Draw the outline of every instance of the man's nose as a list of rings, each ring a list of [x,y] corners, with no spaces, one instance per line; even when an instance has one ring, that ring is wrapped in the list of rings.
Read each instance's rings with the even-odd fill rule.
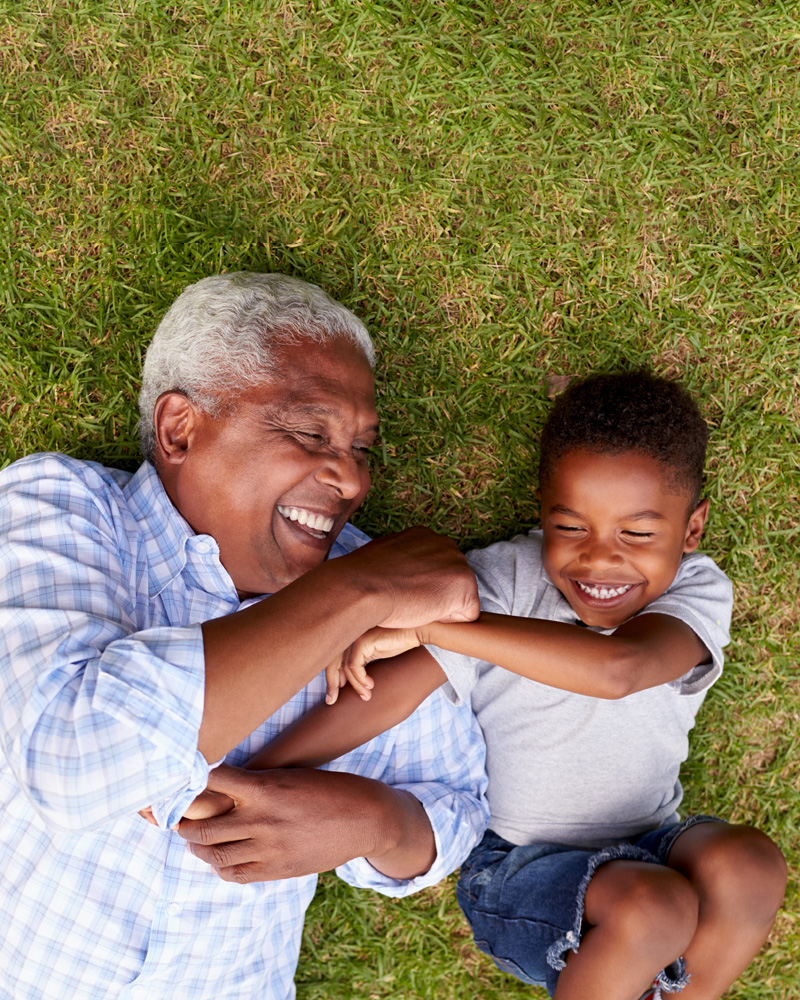
[[[316,474],[317,481],[324,485],[333,487],[342,499],[351,499],[357,496],[364,487],[364,478],[365,474],[352,453],[346,452],[331,452],[326,456],[324,464],[319,468]]]

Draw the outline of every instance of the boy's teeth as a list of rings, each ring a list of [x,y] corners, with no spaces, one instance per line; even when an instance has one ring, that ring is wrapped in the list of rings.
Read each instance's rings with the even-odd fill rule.
[[[614,588],[609,588],[602,586],[591,586],[584,584],[577,580],[576,582],[579,588],[586,593],[596,599],[610,599],[621,595],[629,591],[633,585],[625,585]]]
[[[317,514],[302,508],[290,507],[286,507],[278,505],[277,508],[280,514],[288,520],[294,521],[315,531],[326,533],[333,527],[334,519]]]

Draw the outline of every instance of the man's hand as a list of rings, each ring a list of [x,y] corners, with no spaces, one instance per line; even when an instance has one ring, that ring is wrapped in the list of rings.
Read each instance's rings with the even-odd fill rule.
[[[377,659],[392,658],[410,649],[415,648],[426,643],[424,627],[414,629],[410,628],[396,629],[379,626],[366,632],[333,661],[326,670],[327,685],[326,702],[330,706],[337,701],[340,688],[349,682],[363,700],[368,701],[372,695],[373,680],[366,671],[366,665]]]
[[[415,527],[371,542],[337,561],[343,571],[345,566],[387,596],[389,612],[379,624],[388,628],[403,628],[420,626],[432,621],[459,622],[475,620],[480,611],[476,580],[464,557],[452,540],[422,527]]]
[[[410,878],[427,871],[435,857],[434,837],[427,816],[419,801],[407,792],[352,774],[300,768],[250,772],[222,764],[210,774],[209,788],[230,796],[235,802],[234,810],[212,819],[182,820],[177,831],[191,844],[194,855],[213,866],[223,880],[243,883],[289,878],[328,870],[357,857],[367,857],[375,868],[394,878]]]

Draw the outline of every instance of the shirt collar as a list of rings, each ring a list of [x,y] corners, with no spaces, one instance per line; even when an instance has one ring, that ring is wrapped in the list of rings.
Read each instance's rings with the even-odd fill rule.
[[[155,597],[183,571],[187,561],[186,546],[190,539],[197,537],[186,520],[179,513],[170,500],[155,469],[149,462],[144,462],[124,489],[130,512],[139,525],[147,559],[150,597]]]

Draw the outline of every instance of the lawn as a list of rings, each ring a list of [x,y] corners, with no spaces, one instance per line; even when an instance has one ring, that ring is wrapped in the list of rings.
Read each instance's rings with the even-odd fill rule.
[[[728,996],[740,1000],[797,998],[800,696],[796,666],[800,582],[799,467],[800,19],[793,4],[773,2],[554,2],[463,0],[252,0],[244,2],[121,0],[0,0],[0,142],[4,255],[0,268],[0,450],[3,462],[50,448],[130,469],[138,463],[135,402],[141,357],[159,317],[185,284],[220,270],[280,270],[319,283],[365,319],[380,352],[378,388],[382,428],[371,495],[356,521],[374,534],[420,522],[451,534],[465,547],[500,539],[537,522],[534,468],[539,433],[554,385],[564,376],[643,364],[687,382],[713,429],[707,490],[713,509],[704,547],[734,579],[736,600],[726,673],[706,700],[685,771],[686,807],[760,825],[783,846],[793,873],[786,906],[763,953]],[[298,980],[299,1000],[543,997],[499,972],[473,948],[449,883],[400,903],[352,891],[327,876],[311,911]]]

